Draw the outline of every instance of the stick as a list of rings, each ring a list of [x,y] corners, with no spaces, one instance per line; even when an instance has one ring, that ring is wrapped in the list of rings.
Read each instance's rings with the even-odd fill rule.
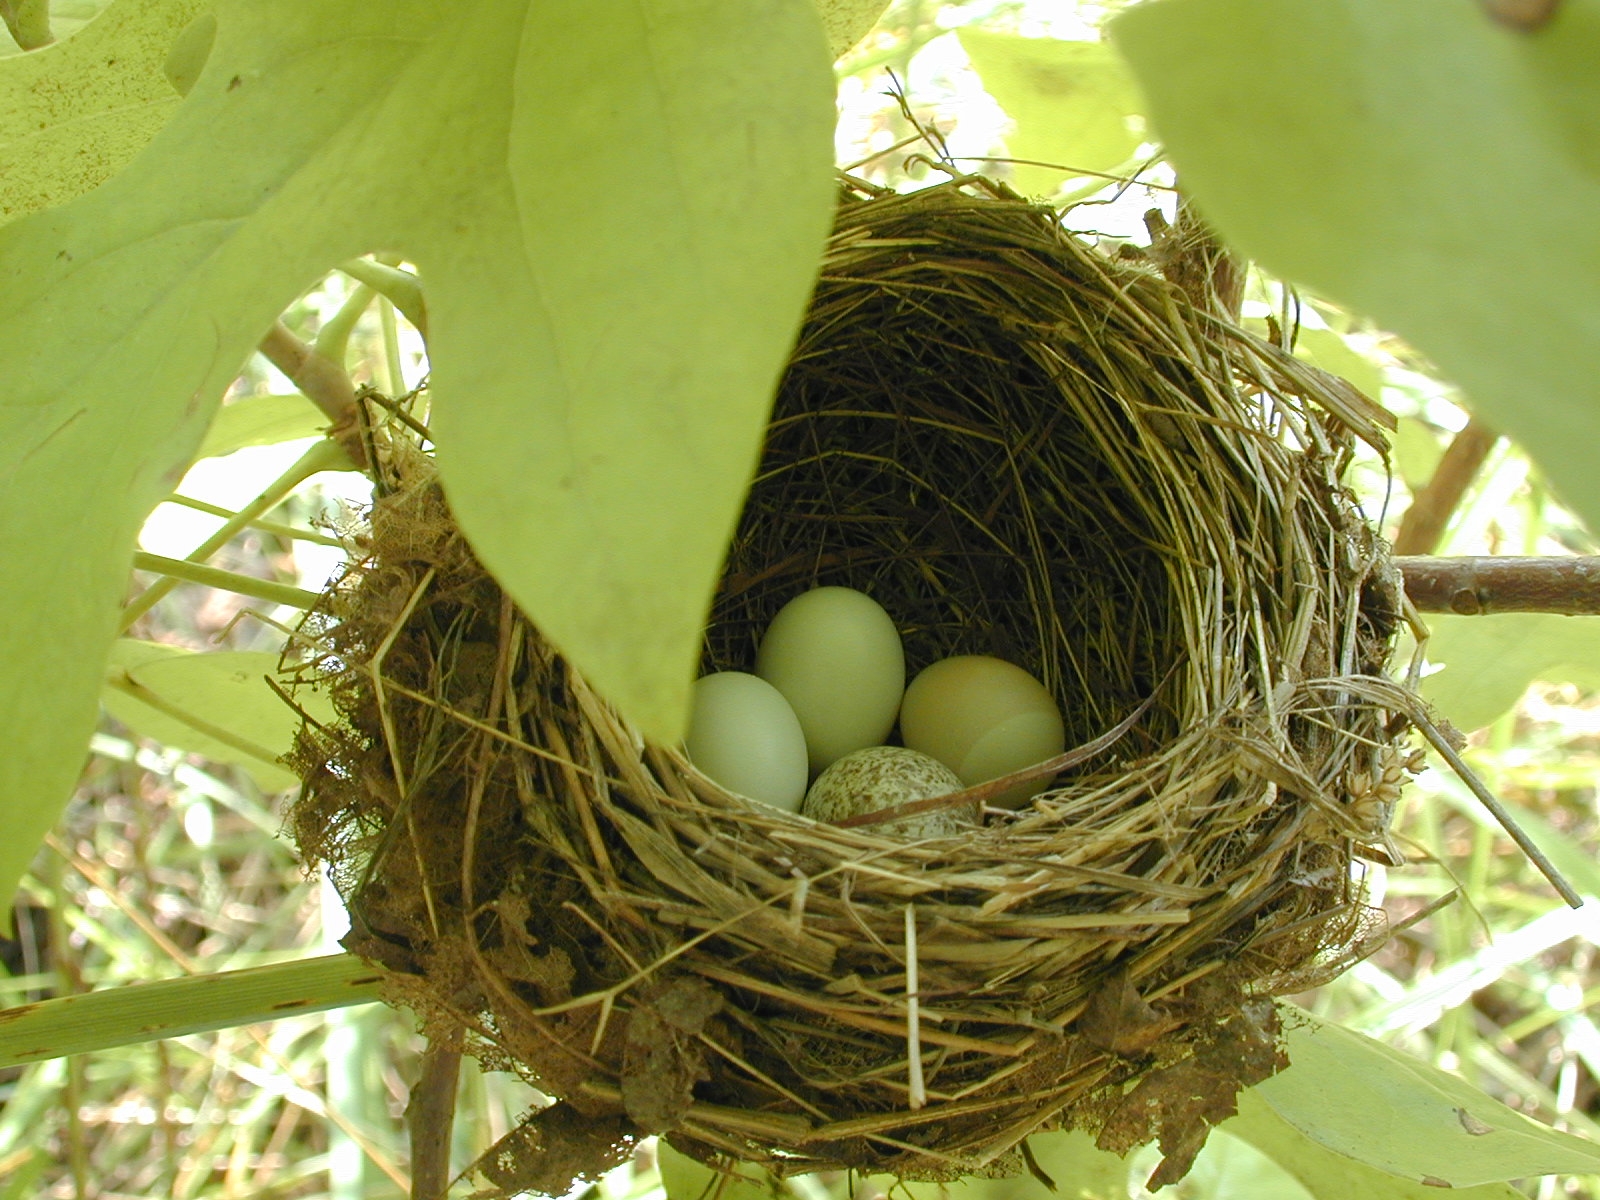
[[[905,930],[906,977],[909,1108],[915,1111],[925,1106],[927,1099],[921,1057],[917,938],[914,903],[907,903],[904,910]]]
[[[422,1056],[420,1077],[411,1090],[406,1112],[411,1146],[411,1200],[444,1200],[450,1181],[449,1160],[461,1054],[431,1044]]]
[[[1432,556],[1396,557],[1393,561],[1404,577],[1406,594],[1418,611],[1476,615],[1516,612],[1531,612],[1576,615],[1600,615],[1600,556],[1506,557],[1480,556],[1434,558]]]
[[[1509,812],[1461,758],[1448,739],[1424,713],[1420,711],[1408,714],[1429,743],[1439,753],[1523,852],[1571,908],[1582,908],[1583,900],[1516,822]]]

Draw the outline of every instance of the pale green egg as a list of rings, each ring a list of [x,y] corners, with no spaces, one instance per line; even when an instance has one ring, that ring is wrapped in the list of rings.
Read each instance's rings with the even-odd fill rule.
[[[989,656],[967,655],[941,659],[920,672],[907,689],[900,713],[901,738],[907,746],[926,753],[955,770],[967,787],[994,779],[1061,754],[1065,744],[1064,725],[1057,704],[1042,684],[1020,666]],[[991,803],[1001,807],[1018,807],[1046,788],[1048,779],[1010,789]]]
[[[772,621],[758,649],[756,673],[777,688],[791,704],[804,731],[811,770],[816,773],[847,753],[884,742],[893,726],[905,684],[904,654],[899,634],[890,615],[865,592],[832,586],[813,589],[788,602]]]
[[[722,672],[701,677],[694,683],[690,730],[684,748],[695,767],[730,792],[791,813],[798,809],[805,793],[808,775],[805,739],[796,715],[784,697],[766,681],[744,672]]]

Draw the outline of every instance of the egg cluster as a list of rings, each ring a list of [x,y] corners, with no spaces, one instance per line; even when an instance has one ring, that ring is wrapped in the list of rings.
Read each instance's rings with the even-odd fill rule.
[[[830,822],[987,782],[1062,753],[1065,734],[1060,712],[1046,688],[1023,668],[994,657],[966,654],[939,660],[921,671],[907,687],[904,649],[894,621],[875,600],[854,588],[818,587],[793,598],[776,615],[759,644],[754,674],[732,671],[710,674],[697,680],[686,751],[697,768],[729,791],[764,804]],[[965,815],[945,809],[884,824],[880,830],[919,838],[954,834]],[[1011,789],[995,802],[1012,808],[1023,805],[1046,786],[1041,781]],[[898,721],[901,745],[887,745]]]

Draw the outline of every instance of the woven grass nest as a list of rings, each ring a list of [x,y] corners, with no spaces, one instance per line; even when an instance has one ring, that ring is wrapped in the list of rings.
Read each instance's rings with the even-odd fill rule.
[[[517,1072],[553,1098],[479,1165],[497,1184],[554,1193],[621,1160],[636,1137],[657,1132],[702,1161],[728,1155],[785,1173],[844,1167],[930,1179],[1021,1170],[1030,1133],[1077,1126],[1116,1152],[1158,1138],[1166,1157],[1154,1183],[1178,1179],[1239,1091],[1283,1066],[1271,997],[1346,966],[1374,930],[1351,859],[1385,855],[1388,812],[1403,773],[1409,695],[1383,678],[1403,603],[1387,554],[1340,482],[1356,438],[1381,443],[1378,412],[1351,389],[1213,314],[1147,263],[1112,260],[1066,232],[1057,214],[967,178],[905,196],[847,186],[815,297],[770,423],[765,454],[722,577],[705,643],[704,668],[750,670],[759,634],[782,603],[812,585],[847,584],[876,596],[901,626],[910,673],[949,653],[997,654],[1035,672],[1062,704],[1073,762],[1029,808],[995,811],[959,836],[916,843],[763,808],[722,791],[670,748],[644,744],[501,594],[454,526],[426,455],[400,430],[352,567],[306,627],[305,674],[331,680],[342,723],[305,729],[295,754],[306,784],[293,824],[307,858],[330,865],[354,915],[347,947],[384,967],[392,999],[415,1009],[430,1037]]]

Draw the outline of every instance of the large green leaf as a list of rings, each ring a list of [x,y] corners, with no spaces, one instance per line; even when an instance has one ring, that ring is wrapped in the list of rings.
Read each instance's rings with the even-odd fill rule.
[[[1011,157],[1034,161],[1015,166],[1016,186],[1025,193],[1049,195],[1063,182],[1086,172],[1105,172],[1124,163],[1137,149],[1143,137],[1129,119],[1142,110],[1137,87],[1121,59],[1106,43],[1027,37],[968,27],[958,31],[958,37],[985,87],[1016,125],[1007,143]]]
[[[276,672],[278,655],[259,652],[192,652],[178,647],[122,638],[112,648],[102,702],[112,715],[139,734],[220,762],[233,763],[248,771],[265,790],[281,790],[293,785],[296,777],[277,761],[290,749],[300,720],[294,710],[265,681]],[[313,718],[326,723],[334,718],[331,702],[322,695],[302,688],[294,698]]]
[[[329,425],[329,420],[302,394],[292,393],[243,397],[219,408],[194,456],[197,460],[231,453],[242,448],[269,445],[316,436]]]
[[[1483,617],[1431,614],[1426,618],[1431,633],[1426,647],[1429,660],[1443,668],[1423,678],[1423,693],[1441,715],[1465,731],[1486,725],[1514,707],[1533,680],[1573,683],[1600,691],[1600,623],[1586,617],[1549,614],[1509,613]]]
[[[1522,1194],[1508,1183],[1494,1182],[1442,1193],[1436,1186],[1391,1174],[1322,1145],[1285,1120],[1259,1096],[1257,1089],[1248,1089],[1239,1095],[1239,1114],[1222,1125],[1221,1130],[1255,1148],[1296,1179],[1317,1200],[1436,1200],[1443,1193],[1455,1200],[1523,1200]],[[1210,1141],[1196,1168],[1212,1153]]]
[[[832,76],[819,20],[807,0],[491,0],[443,5],[423,0],[352,0],[316,5],[225,0],[211,57],[177,113],[130,168],[80,199],[0,228],[0,514],[0,602],[12,641],[0,664],[0,721],[15,737],[0,765],[0,893],[7,893],[68,789],[90,728],[137,526],[188,463],[223,390],[280,309],[329,268],[370,250],[394,251],[419,266],[428,286],[436,438],[447,492],[482,558],[557,644],[653,738],[680,733],[711,587],[757,452],[771,394],[802,315],[831,213]]]
[[[94,188],[129,162],[170,118],[179,101],[163,69],[173,37],[211,0],[119,0],[74,37],[32,53],[0,62],[0,224],[40,208],[58,205]]]
[[[1465,388],[1475,408],[1529,449],[1574,507],[1600,528],[1600,476],[1592,462],[1600,431],[1593,367],[1600,344],[1600,71],[1600,3],[1570,0],[1542,30],[1531,34],[1500,25],[1465,0],[1162,0],[1131,8],[1111,26],[1115,43],[1127,54],[1149,100],[1149,114],[1186,186],[1225,236],[1277,274],[1307,285],[1405,335]]]
[[[1285,1020],[1290,1067],[1254,1088],[1255,1096],[1290,1126],[1321,1147],[1379,1171],[1435,1186],[1464,1187],[1547,1174],[1600,1172],[1600,1147],[1544,1126],[1496,1102],[1458,1078],[1371,1039],[1298,1011]]]

